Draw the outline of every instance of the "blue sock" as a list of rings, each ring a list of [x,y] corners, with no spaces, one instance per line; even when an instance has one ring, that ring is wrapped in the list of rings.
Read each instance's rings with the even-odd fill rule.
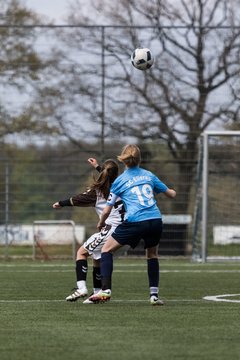
[[[111,282],[113,267],[113,257],[112,253],[107,252],[103,252],[101,255],[101,270],[102,288],[103,290],[110,289],[111,289]]]

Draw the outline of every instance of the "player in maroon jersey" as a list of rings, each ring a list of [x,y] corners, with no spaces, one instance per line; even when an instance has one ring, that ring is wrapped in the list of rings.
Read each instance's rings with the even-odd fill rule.
[[[107,238],[124,219],[124,211],[123,204],[120,198],[119,198],[112,210],[105,227],[101,231],[94,234],[78,249],[76,259],[76,269],[77,287],[75,288],[73,293],[66,297],[66,301],[75,301],[88,295],[88,292],[86,282],[88,267],[88,257],[91,256],[93,260],[93,293],[97,292],[101,287],[100,263],[101,253],[101,249]],[[59,209],[65,206],[94,207],[99,217],[100,217],[104,208],[105,207],[111,185],[118,175],[119,168],[117,162],[111,159],[105,161],[101,168],[98,164],[95,158],[89,158],[88,162],[101,173],[99,175],[92,183],[86,191],[68,199],[59,201],[53,204],[53,209]],[[88,299],[84,302],[88,303]]]

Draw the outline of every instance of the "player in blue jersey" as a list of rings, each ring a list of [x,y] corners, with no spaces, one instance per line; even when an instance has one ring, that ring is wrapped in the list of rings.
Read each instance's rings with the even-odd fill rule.
[[[120,197],[123,201],[126,212],[125,221],[116,228],[103,246],[101,252],[101,266],[102,288],[100,291],[89,298],[90,302],[97,303],[108,301],[111,297],[111,283],[113,267],[113,253],[122,246],[129,245],[134,249],[142,238],[144,241],[144,246],[146,250],[148,275],[150,292],[150,303],[153,305],[163,305],[163,301],[158,298],[159,276],[158,246],[162,232],[162,218],[160,210],[156,204],[154,194],[162,193],[171,198],[176,197],[176,191],[167,187],[158,177],[151,172],[139,167],[141,159],[140,149],[135,145],[126,145],[123,149],[121,154],[117,159],[125,165],[125,170],[112,184],[106,206],[97,225],[99,232],[104,226],[106,221],[117,198]]]

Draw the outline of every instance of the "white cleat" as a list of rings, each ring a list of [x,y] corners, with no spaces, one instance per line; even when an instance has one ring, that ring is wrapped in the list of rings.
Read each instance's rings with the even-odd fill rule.
[[[76,301],[80,298],[86,297],[88,293],[88,292],[87,288],[82,288],[84,289],[76,289],[72,294],[67,297],[66,296],[66,301],[68,301],[72,302]]]
[[[87,300],[91,302],[83,302],[87,304],[93,303],[96,304],[100,303],[104,303],[110,300],[111,298],[111,290],[109,289],[105,290],[101,290],[94,294],[90,296]]]
[[[82,302],[84,303],[82,304],[94,304],[94,302],[90,300],[90,297],[88,298]],[[91,296],[92,296],[92,295],[91,294]]]
[[[164,302],[157,297],[155,296],[151,296],[150,299],[150,304],[154,306],[160,306],[164,305]]]

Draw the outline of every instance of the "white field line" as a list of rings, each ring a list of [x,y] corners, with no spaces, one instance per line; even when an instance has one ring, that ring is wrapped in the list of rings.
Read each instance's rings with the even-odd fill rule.
[[[29,299],[9,300],[5,299],[7,300],[0,300],[0,303],[44,303],[59,302],[66,303],[66,300],[62,299],[61,300],[57,299],[51,299],[53,300],[45,299],[32,299],[34,300]],[[147,303],[150,301],[148,300],[140,300],[136,299],[128,300],[115,299],[111,299],[111,304],[112,302],[117,303]],[[200,299],[180,299],[172,300],[174,299],[170,300],[163,300],[167,303],[172,302],[200,302],[204,300]],[[81,301],[76,302],[81,305]],[[86,305],[87,304],[82,304],[84,305]]]
[[[71,268],[75,266],[75,262],[73,261],[74,262],[68,264],[44,263],[39,264],[39,263],[34,264],[28,263],[30,264],[22,264],[10,263],[12,264],[1,262],[0,264],[0,268],[19,268],[23,267],[34,268],[66,268],[70,267]],[[204,265],[195,264],[191,263],[179,264],[174,263],[174,264],[169,263],[164,265],[160,259],[160,266],[172,268],[172,267],[183,268],[203,266],[204,268]],[[228,267],[240,267],[240,263],[236,263],[209,263],[205,266],[212,267],[220,267],[220,266],[225,268]],[[116,268],[117,267],[145,267],[146,265],[146,261],[141,262],[143,263],[130,263],[126,264],[118,262],[117,264],[115,263]]]
[[[206,295],[203,299],[205,300],[219,302],[223,302],[236,303],[240,303],[240,300],[234,299],[226,299],[226,298],[238,296],[239,298],[240,294],[222,294],[224,295],[207,296]]]
[[[240,303],[240,300],[234,299],[226,299],[226,297],[229,297],[240,296],[240,294],[223,294],[225,295],[206,296],[201,299],[178,299],[164,300],[166,305],[168,304],[166,303],[173,303],[192,302],[190,303],[198,302],[202,302],[206,300],[210,301],[221,302],[236,303]],[[18,300],[0,300],[0,304],[5,303],[27,303],[31,304],[36,303],[66,303],[66,300],[52,299],[53,300],[45,299],[33,299],[35,300],[27,299],[20,299]],[[140,300],[136,299],[132,300],[111,299],[111,303],[147,303],[150,301],[146,300]],[[78,304],[82,304],[79,300]]]
[[[240,273],[240,269],[232,270],[225,270],[221,269],[215,270],[208,269],[194,270],[188,269],[190,270],[175,269],[169,270],[160,268],[160,272],[161,274],[166,273],[189,273],[194,274],[201,273],[199,274],[206,273]],[[75,272],[74,268],[70,269],[49,269],[43,268],[36,270],[38,269],[26,269],[6,268],[8,269],[4,269],[4,272],[13,273],[39,273],[41,269],[42,274],[43,273],[60,273]],[[147,272],[147,270],[145,269],[138,270],[134,269],[113,269],[114,273],[140,273]],[[3,268],[1,270],[3,273]]]

